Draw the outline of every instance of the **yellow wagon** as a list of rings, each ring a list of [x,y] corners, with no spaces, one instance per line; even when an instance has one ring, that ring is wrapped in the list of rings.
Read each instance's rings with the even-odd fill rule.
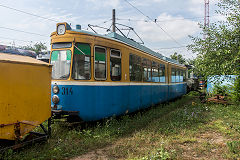
[[[50,106],[51,101],[50,97],[51,75],[51,65],[46,63],[29,57],[23,56],[0,53],[0,139],[7,140],[21,140],[23,136],[33,130],[36,126],[40,125],[51,117],[51,110]]]

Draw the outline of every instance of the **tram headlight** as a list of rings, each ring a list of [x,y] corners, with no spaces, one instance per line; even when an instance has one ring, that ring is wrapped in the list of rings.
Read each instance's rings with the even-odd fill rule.
[[[53,93],[56,94],[59,92],[59,87],[56,85],[54,85],[52,89]]]
[[[65,24],[59,24],[57,27],[57,33],[58,35],[62,35],[65,34],[66,28],[65,29]]]
[[[53,103],[55,104],[59,103],[59,97],[57,95],[53,95],[52,100]]]

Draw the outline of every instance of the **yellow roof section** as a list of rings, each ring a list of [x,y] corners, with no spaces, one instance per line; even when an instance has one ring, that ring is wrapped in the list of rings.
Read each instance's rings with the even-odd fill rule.
[[[24,63],[31,64],[40,65],[44,65],[49,66],[49,64],[39,60],[26,56],[16,55],[12,54],[0,53],[0,62],[2,61],[6,62],[15,63]]]

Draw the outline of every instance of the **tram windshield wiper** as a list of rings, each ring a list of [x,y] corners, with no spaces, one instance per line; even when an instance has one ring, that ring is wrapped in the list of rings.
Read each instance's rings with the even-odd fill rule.
[[[63,75],[59,78],[68,78],[69,76],[69,74],[65,74],[67,75]]]
[[[75,45],[73,46],[84,55],[86,55],[84,52]]]

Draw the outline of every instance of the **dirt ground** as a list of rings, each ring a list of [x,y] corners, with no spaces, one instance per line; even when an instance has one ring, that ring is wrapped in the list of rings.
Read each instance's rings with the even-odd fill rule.
[[[212,131],[205,131],[194,136],[195,141],[182,141],[180,142],[176,140],[171,142],[169,146],[169,148],[178,150],[181,152],[176,152],[182,155],[176,155],[176,159],[187,159],[191,160],[210,159],[216,159],[220,160],[223,159],[227,159],[222,157],[222,153],[226,150],[226,145],[227,139],[225,138],[219,133]],[[92,151],[78,157],[73,158],[72,160],[105,160],[114,159],[116,158],[110,157],[108,156],[112,156],[107,154],[111,153],[108,151],[111,150],[120,146],[119,144],[123,144],[125,140],[127,141],[130,139],[122,139],[118,141],[117,141],[115,145],[107,146],[108,147],[98,149],[94,151]],[[125,157],[120,158],[120,157],[116,159],[126,159],[125,158]]]

